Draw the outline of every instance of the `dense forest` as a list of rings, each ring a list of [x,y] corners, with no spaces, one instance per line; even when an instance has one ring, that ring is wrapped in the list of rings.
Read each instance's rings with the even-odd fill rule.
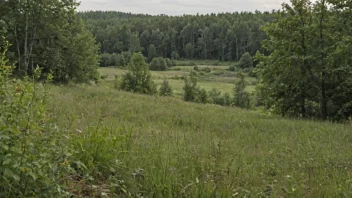
[[[229,61],[238,60],[247,51],[253,55],[259,50],[263,52],[260,42],[266,38],[264,33],[260,30],[261,26],[272,21],[274,17],[273,13],[265,12],[258,12],[224,13],[220,14],[172,16],[160,15],[162,16],[139,15],[117,12],[90,11],[77,14],[84,20],[91,31],[101,45],[101,52],[111,54],[115,53],[120,54],[124,52],[142,52],[145,57],[150,61],[155,57],[162,57],[176,59],[217,59],[223,61]]]

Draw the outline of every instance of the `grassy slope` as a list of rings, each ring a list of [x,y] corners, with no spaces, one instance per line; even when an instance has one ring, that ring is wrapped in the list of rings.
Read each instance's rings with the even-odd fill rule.
[[[133,141],[127,158],[121,159],[116,156],[125,166],[127,173],[124,180],[128,181],[131,173],[140,168],[143,169],[144,180],[131,180],[128,190],[142,191],[145,196],[164,197],[172,196],[199,197],[210,197],[214,192],[220,197],[242,196],[250,194],[254,197],[269,195],[276,197],[281,196],[308,197],[339,196],[351,192],[352,155],[351,151],[352,145],[351,126],[309,121],[289,120],[233,108],[226,108],[208,105],[186,103],[178,99],[132,94],[99,87],[52,87],[51,91],[53,98],[51,107],[59,123],[66,123],[66,119],[73,114],[79,115],[79,119],[75,123],[73,127],[80,129],[96,124],[101,114],[107,126],[129,128],[133,129]]]

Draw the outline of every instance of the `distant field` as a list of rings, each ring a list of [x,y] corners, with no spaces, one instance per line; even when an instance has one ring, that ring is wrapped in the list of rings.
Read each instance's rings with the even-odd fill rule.
[[[200,65],[197,67],[201,70],[207,67],[211,69],[211,73],[199,72],[199,76],[198,85],[203,88],[209,91],[215,88],[223,93],[232,93],[237,77],[236,73],[228,71],[228,66],[216,66]],[[164,79],[167,79],[174,90],[175,96],[180,96],[183,94],[183,90],[184,82],[182,78],[183,76],[188,75],[191,70],[193,70],[194,66],[176,66],[167,71],[151,71],[155,82],[159,86],[161,85]],[[105,80],[109,81],[113,81],[116,75],[121,76],[128,70],[115,67],[101,67],[99,70],[102,75],[108,75]],[[251,92],[254,91],[255,86],[251,86],[257,79],[248,77],[246,79],[249,85],[248,84],[247,90]]]
[[[233,61],[227,61],[209,60],[177,60],[176,63],[177,66],[187,66],[202,65],[217,66],[221,65],[224,66],[228,66],[233,65],[237,62]]]
[[[114,187],[103,192],[117,193],[117,197],[352,197],[352,145],[351,126],[321,122],[282,119],[278,117],[233,108],[199,104],[187,103],[175,98],[166,98],[155,96],[147,96],[123,92],[100,86],[73,87],[65,86],[52,86],[50,92],[53,98],[49,107],[59,128],[81,131],[77,136],[86,138],[88,142],[85,146],[99,151],[97,158],[87,159],[93,163],[90,167],[98,167],[102,165],[115,167],[100,180],[93,182],[92,190],[97,191],[111,182],[109,174],[118,178]],[[106,127],[104,134],[93,132],[99,129],[95,126]],[[105,67],[104,71],[122,71]],[[78,187],[74,190],[85,192],[86,189]],[[114,147],[113,137],[120,143]],[[71,124],[67,126],[67,120],[74,120]],[[125,138],[131,132],[130,140]],[[92,126],[91,131],[87,130],[87,126]]]

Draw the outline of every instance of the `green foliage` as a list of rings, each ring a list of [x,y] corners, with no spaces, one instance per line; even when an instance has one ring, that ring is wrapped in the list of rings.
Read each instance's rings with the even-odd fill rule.
[[[167,66],[167,67],[171,67],[176,66],[176,62],[173,60],[168,59],[170,58],[165,58],[165,59]]]
[[[190,15],[177,17],[173,17],[165,15],[153,16],[149,15],[99,11],[93,11],[91,12],[82,12],[78,15],[84,19],[101,45],[101,52],[113,53],[131,50],[131,43],[138,43],[138,36],[142,49],[143,55],[148,58],[148,62],[157,57],[167,57],[175,60],[184,59],[215,60],[228,61],[239,60],[241,55],[248,51],[252,55],[259,51],[263,52],[260,42],[266,38],[265,34],[259,27],[272,21],[276,12],[240,12],[204,15]],[[149,55],[149,46],[154,45],[153,55]]]
[[[184,101],[191,102],[196,100],[197,90],[198,92],[197,82],[197,78],[196,73],[192,72],[191,71],[189,77],[185,76],[184,79],[184,86],[183,88],[184,92],[184,96],[183,97]]]
[[[155,71],[164,71],[168,69],[168,67],[166,59],[165,59],[161,57],[157,58],[152,58],[154,59],[150,62],[149,66],[150,70]]]
[[[195,51],[195,50],[194,46],[190,43],[189,43],[185,46],[184,50],[186,58],[191,59],[193,59]]]
[[[267,25],[264,30],[268,36],[268,40],[264,41],[263,45],[266,50],[272,53],[267,56],[258,54],[257,56],[260,61],[258,72],[259,71],[262,85],[260,87],[262,98],[266,108],[278,114],[296,117],[309,117],[334,120],[345,120],[352,116],[351,100],[352,94],[352,85],[350,81],[352,53],[349,47],[352,39],[350,32],[351,22],[346,23],[345,19],[351,17],[352,13],[349,6],[338,1],[318,1],[314,2],[308,1],[292,1],[292,5],[284,4],[282,12],[277,14],[277,19],[272,23]]]
[[[104,67],[108,66],[112,66],[111,63],[111,54],[105,53],[101,55],[100,66]]]
[[[211,73],[211,69],[209,67],[205,67],[205,68],[200,71],[203,71],[207,73]]]
[[[141,52],[141,48],[142,49],[140,45],[139,35],[138,34],[134,34],[130,37],[129,44],[129,49],[128,51],[132,53],[134,53]]]
[[[82,177],[85,179],[89,179],[89,177],[98,178],[101,176],[114,176],[114,174],[119,174],[117,170],[121,169],[121,164],[115,160],[118,155],[119,158],[123,158],[125,154],[122,153],[129,151],[129,145],[131,141],[132,131],[123,128],[113,129],[104,126],[102,118],[97,125],[89,127],[84,133],[80,133],[72,134],[71,138],[71,142],[74,152],[73,156],[76,161],[81,164],[71,164],[76,170],[77,177]]]
[[[183,88],[184,92],[184,96],[183,94],[184,101],[191,102],[203,103],[207,103],[208,99],[208,95],[205,89],[203,88],[202,90],[201,88],[197,86],[197,76],[196,72],[192,71],[191,70],[189,77],[185,76],[184,79],[184,86]]]
[[[179,60],[180,58],[180,56],[178,52],[174,51],[173,51],[171,55],[172,60]]]
[[[253,60],[251,55],[248,52],[244,53],[241,57],[240,62],[239,60],[238,66],[243,69],[248,68],[253,68]]]
[[[244,74],[240,73],[237,75],[239,76],[239,80],[236,83],[234,89],[234,105],[238,107],[243,108],[249,109],[250,107],[250,95],[246,90],[245,92],[246,84],[245,78]]]
[[[199,71],[199,67],[197,65],[193,67],[194,72],[195,71]]]
[[[69,169],[61,164],[66,156],[65,152],[67,148],[62,143],[62,135],[57,131],[53,125],[49,124],[48,95],[46,86],[27,79],[23,80],[16,80],[11,78],[11,68],[6,68],[9,64],[5,56],[7,50],[9,46],[6,41],[0,48],[0,101],[0,130],[0,197],[34,197],[38,195],[46,197],[59,196],[63,196],[65,192],[61,187],[62,183],[59,182],[63,175],[68,174]],[[41,76],[41,71],[38,67],[35,71],[35,81]],[[52,77],[50,74],[47,79],[52,81]]]
[[[133,54],[130,62],[128,66],[129,71],[123,76],[121,84],[121,89],[126,91],[139,93],[148,94],[155,94],[156,92],[156,87],[152,79],[152,77],[144,58],[144,56],[140,53],[136,53],[134,54]]]
[[[124,56],[120,54],[117,56],[117,66],[124,67],[126,66],[126,63],[125,56]]]
[[[148,48],[148,62],[152,61],[153,59],[157,57],[157,53],[156,48],[154,44],[151,44]]]
[[[207,91],[204,88],[200,89],[199,86],[196,90],[196,97],[195,102],[201,103],[205,103],[204,104],[208,102],[208,95]]]
[[[232,72],[237,71],[237,66],[233,65],[231,65],[228,70],[230,71],[234,71]]]
[[[122,55],[125,62],[125,65],[129,63],[131,60],[131,56],[132,56],[131,52],[127,51],[125,51],[120,54]]]
[[[119,66],[118,64],[118,60],[119,56],[118,58],[119,55],[115,53],[111,54],[111,66]]]
[[[231,104],[231,98],[229,93],[224,93],[222,96],[221,92],[214,88],[214,89],[211,90],[208,95],[209,95],[210,101],[211,103],[223,106],[230,106]]]
[[[36,65],[40,65],[43,69],[42,71],[43,77],[53,71],[55,82],[63,83],[67,83],[71,81],[80,83],[84,82],[88,82],[97,78],[97,67],[99,63],[99,56],[98,54],[99,48],[92,34],[86,29],[82,20],[76,16],[75,10],[78,5],[75,1],[68,2],[64,2],[57,0],[49,1],[47,0],[39,2],[32,0],[26,1],[5,1],[1,3],[1,8],[0,17],[7,25],[7,29],[6,33],[11,43],[16,44],[8,50],[12,55],[11,59],[16,60],[16,68],[15,73],[20,76],[33,75],[34,71]]]
[[[173,96],[173,90],[169,84],[169,83],[165,78],[159,90],[160,97],[161,96]]]

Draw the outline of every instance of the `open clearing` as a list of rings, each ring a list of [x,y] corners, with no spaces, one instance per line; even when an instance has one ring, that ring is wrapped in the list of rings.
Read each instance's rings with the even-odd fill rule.
[[[224,93],[228,93],[232,94],[235,82],[236,82],[237,78],[236,72],[228,71],[228,66],[218,66],[198,65],[198,68],[201,70],[205,68],[211,68],[211,73],[202,72],[198,72],[198,85],[208,91],[215,89]],[[175,66],[166,71],[153,71],[151,72],[155,82],[159,87],[162,83],[164,79],[167,79],[173,89],[176,96],[182,96],[184,83],[183,78],[185,75],[189,75],[189,72],[193,70],[194,66]],[[104,68],[99,68],[99,70],[103,76],[106,76],[106,81],[111,82],[115,79],[115,75],[118,76],[122,76],[128,70],[123,68],[113,67],[102,67]],[[252,92],[255,88],[256,78],[247,77],[246,79],[248,83],[247,91]]]

